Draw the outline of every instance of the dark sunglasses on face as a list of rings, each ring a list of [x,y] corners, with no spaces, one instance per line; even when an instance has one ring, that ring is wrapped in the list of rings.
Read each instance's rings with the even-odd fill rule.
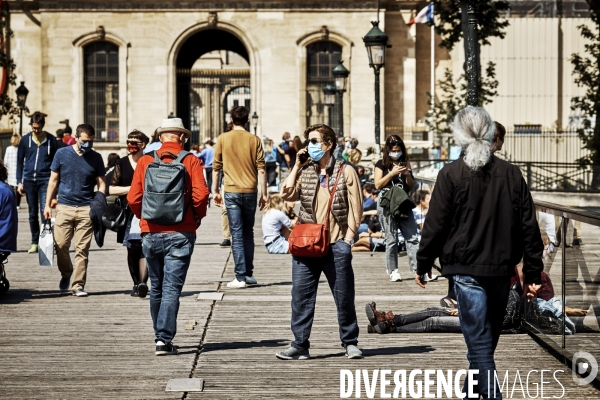
[[[315,144],[322,143],[322,141],[318,139],[314,138],[307,140],[314,145]]]
[[[137,141],[135,141],[127,140],[127,144],[130,145],[141,145],[141,142]]]

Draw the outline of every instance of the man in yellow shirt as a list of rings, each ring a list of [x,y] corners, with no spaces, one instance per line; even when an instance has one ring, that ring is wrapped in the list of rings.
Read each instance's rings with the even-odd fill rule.
[[[233,108],[230,112],[233,124],[233,130],[220,134],[215,147],[213,166],[213,185],[212,189],[214,204],[220,207],[226,207],[231,235],[231,244],[235,265],[236,278],[226,285],[231,288],[244,288],[248,284],[256,284],[257,282],[253,275],[254,241],[253,232],[257,204],[258,186],[261,186],[261,196],[259,201],[260,209],[264,209],[268,203],[267,183],[263,147],[260,138],[243,129],[248,122],[249,111],[247,107],[239,106]],[[219,174],[222,169],[224,174],[224,196],[220,194],[219,179]]]

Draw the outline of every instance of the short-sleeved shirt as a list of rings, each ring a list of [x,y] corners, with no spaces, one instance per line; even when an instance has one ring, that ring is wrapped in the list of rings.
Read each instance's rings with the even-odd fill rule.
[[[96,182],[97,177],[105,176],[105,168],[103,160],[100,154],[94,151],[80,155],[70,146],[58,150],[51,165],[51,171],[58,173],[59,177],[58,204],[70,206],[89,206],[94,197]]]
[[[291,227],[291,221],[286,214],[279,210],[273,209],[265,214],[262,221],[263,238],[265,245],[271,243],[277,239],[281,236],[281,232],[282,226]]]
[[[377,208],[377,202],[372,198],[374,197],[370,196],[363,199],[363,210],[366,211],[376,210]]]
[[[287,168],[290,166],[288,166],[286,161],[284,155],[278,152],[277,153],[277,160],[282,168]],[[289,147],[289,142],[284,140],[280,143],[279,147],[286,153],[284,154],[289,154],[290,146]]]
[[[401,174],[393,177],[384,188],[390,188],[393,186],[399,186],[404,189],[406,193],[409,193],[409,189],[408,185],[406,181],[406,175]],[[378,168],[383,171],[383,176],[386,176],[390,170],[386,168],[384,168],[383,164],[383,160],[378,160],[374,168]],[[413,176],[411,170],[409,175]]]
[[[203,162],[205,167],[208,168],[212,168],[213,161],[214,157],[214,148],[212,147],[207,147],[196,157],[200,158]]]

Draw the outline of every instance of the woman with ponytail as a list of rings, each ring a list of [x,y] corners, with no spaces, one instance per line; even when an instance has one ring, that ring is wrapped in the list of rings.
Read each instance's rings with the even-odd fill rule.
[[[525,298],[533,298],[540,287],[543,265],[542,258],[544,247],[536,217],[536,210],[530,192],[519,168],[494,156],[490,148],[494,140],[496,127],[491,117],[483,108],[468,106],[456,115],[453,126],[454,139],[464,149],[461,158],[443,168],[438,175],[428,214],[425,220],[417,259],[418,263],[416,284],[425,289],[425,274],[430,273],[435,259],[439,257],[443,276],[453,278],[461,326],[468,351],[469,368],[480,372],[473,378],[479,382],[477,395],[486,398],[500,399],[499,395],[491,395],[500,392],[496,382],[487,378],[495,373],[494,353],[502,328],[514,267],[523,260]],[[465,381],[464,392],[469,383]]]

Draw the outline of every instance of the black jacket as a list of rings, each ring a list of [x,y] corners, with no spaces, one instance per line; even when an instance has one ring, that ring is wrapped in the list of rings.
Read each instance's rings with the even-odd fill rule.
[[[440,258],[443,275],[461,274],[484,277],[504,277],[513,275],[515,266],[523,259],[525,283],[541,283],[543,243],[536,218],[536,210],[529,190],[518,167],[492,156],[489,163],[477,172],[470,170],[462,158],[446,166],[440,171],[433,192],[429,209],[422,232],[422,237],[417,257],[419,274],[429,273],[436,257]]]
[[[96,190],[94,198],[90,204],[90,217],[93,223],[94,234],[96,243],[99,247],[103,247],[106,228],[102,222],[102,217],[107,208],[106,197],[104,193]]]

